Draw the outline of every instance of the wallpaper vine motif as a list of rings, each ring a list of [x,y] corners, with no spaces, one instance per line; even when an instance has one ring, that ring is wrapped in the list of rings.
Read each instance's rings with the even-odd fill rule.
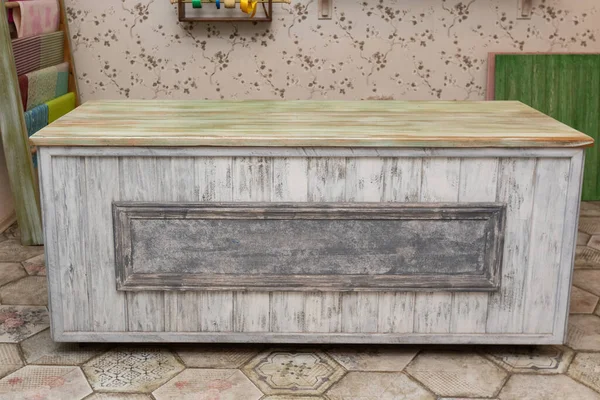
[[[117,98],[238,99],[354,99],[377,98],[413,99],[483,99],[485,95],[487,52],[600,52],[598,13],[600,6],[596,0],[534,0],[533,17],[529,20],[517,19],[517,0],[334,0],[334,15],[332,20],[317,20],[317,0],[292,0],[292,4],[274,5],[274,21],[270,24],[247,23],[191,24],[177,22],[176,8],[166,0],[106,0],[95,2],[66,0],[69,24],[82,99]]]

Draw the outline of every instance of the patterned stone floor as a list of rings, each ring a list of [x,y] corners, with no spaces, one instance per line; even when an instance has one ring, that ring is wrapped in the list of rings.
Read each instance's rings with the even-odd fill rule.
[[[568,339],[565,346],[517,347],[483,346],[472,347],[458,346],[287,346],[279,347],[228,345],[131,346],[58,344],[51,340],[48,328],[47,301],[43,247],[21,247],[16,226],[0,235],[0,400],[79,400],[192,400],[453,400],[476,399],[517,400],[600,400],[600,203],[582,203]]]

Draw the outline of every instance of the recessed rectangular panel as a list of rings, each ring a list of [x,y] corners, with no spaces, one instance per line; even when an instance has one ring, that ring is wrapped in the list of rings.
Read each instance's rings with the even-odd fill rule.
[[[498,204],[386,204],[367,203],[345,204],[321,204],[235,203],[227,204],[127,203],[114,203],[117,278],[119,290],[341,290],[493,290],[497,288],[503,241],[504,207]]]

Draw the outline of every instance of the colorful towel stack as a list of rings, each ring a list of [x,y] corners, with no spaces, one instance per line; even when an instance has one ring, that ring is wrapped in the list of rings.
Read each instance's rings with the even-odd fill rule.
[[[52,33],[26,38],[13,40],[12,45],[17,71],[17,75],[23,75],[33,71],[61,63],[64,59],[64,33],[60,31]]]
[[[23,75],[19,76],[19,84],[24,110],[27,111],[52,99],[62,96],[68,92],[68,84],[69,64],[65,62],[58,65],[49,67]]]
[[[42,128],[53,122],[75,108],[75,96],[73,91],[55,99],[50,100],[45,103],[33,108],[25,113],[25,120],[27,128],[28,136],[31,136]]]

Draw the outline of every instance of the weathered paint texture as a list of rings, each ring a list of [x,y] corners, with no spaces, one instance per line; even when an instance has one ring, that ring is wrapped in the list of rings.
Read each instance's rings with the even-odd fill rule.
[[[213,203],[207,204],[118,202],[113,205],[117,276],[120,290],[296,290],[305,291],[328,290],[425,290],[429,289],[462,291],[497,290],[504,233],[504,206],[500,204],[428,204],[332,203]]]
[[[584,149],[441,149],[426,152],[422,149],[215,148],[85,148],[41,147],[41,159],[45,228],[48,245],[48,269],[54,340],[63,341],[215,341],[449,343],[559,343],[563,342],[574,249]],[[279,203],[283,202],[426,203],[451,202],[467,206],[474,202],[506,203],[506,225],[500,286],[496,292],[415,291],[345,292],[330,291],[278,292],[225,290],[217,291],[117,291],[111,211],[114,202],[178,202]]]
[[[453,148],[478,147],[581,147],[593,144],[591,138],[519,102],[417,102],[383,101],[112,101],[98,101],[85,104],[31,137],[35,145],[60,146],[215,146],[254,147],[258,146],[377,147]],[[323,169],[335,175],[335,167],[323,165]],[[223,110],[236,110],[234,117]],[[263,168],[259,162],[254,168]],[[239,171],[245,173],[246,167]]]
[[[573,128],[585,133],[596,140],[600,137],[600,54],[573,54],[551,55],[546,54],[530,55],[510,55],[495,55],[495,99],[500,100],[518,100],[544,113]],[[600,153],[599,146],[587,148],[582,200],[600,200]]]

